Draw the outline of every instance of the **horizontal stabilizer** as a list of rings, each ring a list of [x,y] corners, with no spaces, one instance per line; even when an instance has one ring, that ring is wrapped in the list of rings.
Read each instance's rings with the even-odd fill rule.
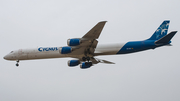
[[[91,57],[90,61],[91,60],[93,64],[103,63],[110,64],[115,64],[115,63],[105,60],[99,59],[92,57]]]
[[[171,32],[160,39],[155,42],[155,44],[164,44],[169,43],[169,42],[172,38],[177,32],[178,31],[174,31],[172,32]]]
[[[101,60],[101,63],[111,64],[115,64],[115,63],[105,60]]]
[[[114,63],[106,60],[98,59],[96,57],[96,61],[97,60],[101,63],[112,64],[116,64]]]

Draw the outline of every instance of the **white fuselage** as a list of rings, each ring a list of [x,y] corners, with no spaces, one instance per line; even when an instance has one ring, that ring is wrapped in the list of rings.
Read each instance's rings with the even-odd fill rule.
[[[83,53],[81,54],[75,54],[71,53],[67,54],[61,54],[59,51],[60,47],[37,47],[39,48],[27,49],[21,49],[13,51],[4,57],[4,59],[11,60],[24,60],[39,59],[56,58],[71,57],[75,58],[79,58],[85,55]],[[125,44],[123,43],[124,44],[120,44],[106,45],[98,45],[95,50],[94,55],[94,56],[103,55],[112,55],[117,53]]]

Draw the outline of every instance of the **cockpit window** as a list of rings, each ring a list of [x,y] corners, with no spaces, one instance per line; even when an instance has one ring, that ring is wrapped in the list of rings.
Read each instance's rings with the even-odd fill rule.
[[[13,51],[9,52],[12,53],[13,53]]]

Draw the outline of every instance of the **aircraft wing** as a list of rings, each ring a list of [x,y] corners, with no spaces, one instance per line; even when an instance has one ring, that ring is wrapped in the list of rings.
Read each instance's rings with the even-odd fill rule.
[[[76,58],[78,58],[81,63],[82,63],[80,67],[82,68],[86,68],[92,66],[93,64],[104,63],[109,64],[113,64],[115,63],[105,60],[98,59],[93,57],[95,56],[94,53],[95,49],[98,43],[97,39],[98,39],[103,29],[106,22],[107,21],[103,21],[98,23],[95,26],[81,38],[82,42],[80,45],[74,47],[76,48],[71,52],[73,53],[70,53],[71,57]]]
[[[101,33],[104,26],[107,21],[104,21],[97,23],[94,27],[81,38],[84,40],[86,40],[82,42],[81,45],[80,44],[77,48],[76,46],[77,50],[76,48],[71,54],[73,55],[77,54],[76,55],[84,54],[88,54],[92,56],[91,57],[94,55],[94,51],[98,43],[99,42],[95,39],[98,39]]]
[[[93,27],[90,31],[85,34],[82,38],[89,39],[98,39],[99,36],[104,26],[107,21],[103,21],[101,22],[100,22]]]

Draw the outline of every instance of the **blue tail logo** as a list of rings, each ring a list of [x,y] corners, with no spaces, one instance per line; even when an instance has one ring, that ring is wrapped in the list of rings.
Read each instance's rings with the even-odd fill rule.
[[[149,39],[150,40],[157,40],[161,38],[166,35],[167,35],[169,25],[170,21],[167,20],[163,22],[158,28],[155,32]]]

